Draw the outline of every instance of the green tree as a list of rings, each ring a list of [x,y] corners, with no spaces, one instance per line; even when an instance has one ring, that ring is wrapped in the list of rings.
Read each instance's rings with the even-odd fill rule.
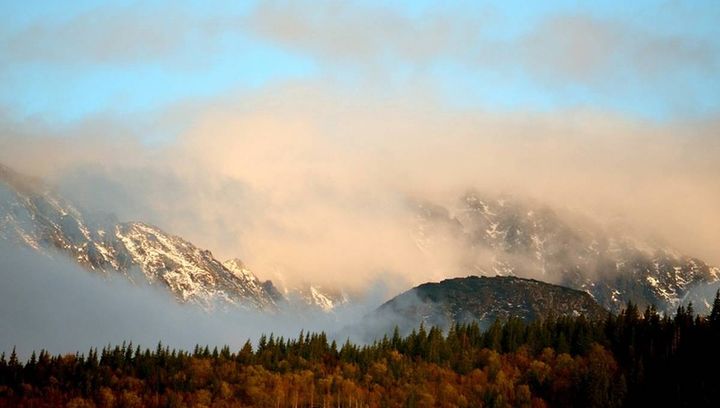
[[[720,327],[720,288],[716,293],[711,312],[709,316],[709,320],[711,324],[717,327]]]

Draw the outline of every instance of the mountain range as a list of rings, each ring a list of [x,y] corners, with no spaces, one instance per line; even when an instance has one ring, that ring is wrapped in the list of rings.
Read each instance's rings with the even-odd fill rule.
[[[709,286],[715,288],[720,284],[720,270],[698,258],[682,254],[671,248],[611,231],[597,223],[577,216],[559,213],[544,205],[511,197],[496,197],[470,192],[461,197],[454,206],[449,207],[425,202],[417,205],[418,227],[415,236],[422,251],[431,252],[439,245],[439,241],[451,237],[454,243],[467,253],[470,260],[461,268],[473,274],[530,277],[584,291],[606,309],[617,312],[630,301],[642,306],[654,305],[661,311],[672,312],[682,303],[693,300],[697,310],[704,311],[710,308],[715,290],[704,290]]]
[[[484,322],[513,315],[529,319],[542,317],[545,310],[560,314],[573,311],[595,317],[605,310],[616,312],[629,301],[671,312],[681,303],[692,299],[700,312],[709,306],[713,292],[698,289],[720,286],[720,270],[695,257],[683,255],[671,249],[608,232],[597,224],[561,215],[544,205],[507,197],[492,197],[473,192],[465,195],[452,208],[425,202],[416,205],[417,223],[414,238],[420,251],[431,253],[436,250],[440,241],[449,239],[468,255],[469,261],[449,273],[534,278],[543,281],[505,278],[463,278],[422,285],[393,299],[378,309],[380,315],[393,309],[409,322],[445,325],[448,320],[465,320],[470,317]],[[119,222],[111,216],[89,215],[42,183],[0,165],[0,238],[29,248],[46,257],[70,257],[87,270],[104,275],[119,274],[134,282],[145,282],[165,286],[178,301],[197,304],[207,309],[228,305],[274,312],[286,307],[306,307],[327,312],[352,301],[341,288],[324,289],[308,284],[293,288],[278,288],[269,280],[262,281],[238,258],[220,261],[208,250],[200,248],[185,239],[143,222]],[[409,298],[424,304],[407,310],[398,307],[406,304]]]
[[[157,227],[141,222],[118,223],[112,216],[89,216],[39,181],[24,176],[0,164],[0,238],[32,249],[46,257],[69,256],[86,269],[105,275],[118,273],[133,281],[144,280],[152,284],[165,285],[179,301],[198,304],[208,309],[220,305],[229,305],[273,311],[291,301],[328,311],[344,300],[338,296],[322,292],[319,288],[309,285],[283,293],[270,281],[262,281],[237,258],[221,262],[210,251],[197,247],[183,238],[169,234]]]

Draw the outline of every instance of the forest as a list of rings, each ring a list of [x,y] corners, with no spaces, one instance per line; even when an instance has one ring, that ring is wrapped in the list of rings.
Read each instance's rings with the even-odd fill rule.
[[[0,356],[0,406],[35,407],[349,407],[531,407],[720,406],[720,296],[718,292],[709,316],[696,315],[691,305],[679,307],[673,316],[661,315],[652,306],[642,311],[631,302],[619,315],[608,314],[606,319],[591,321],[582,316],[549,318],[528,323],[515,319],[496,322],[484,331],[476,324],[456,324],[447,331],[422,327],[403,337],[398,332],[368,345],[332,342],[325,333],[300,333],[295,339],[263,335],[255,345],[248,341],[240,350],[196,346],[193,351],[174,350],[159,344],[153,350],[125,344],[73,354],[51,355],[42,350],[21,362],[15,352]]]

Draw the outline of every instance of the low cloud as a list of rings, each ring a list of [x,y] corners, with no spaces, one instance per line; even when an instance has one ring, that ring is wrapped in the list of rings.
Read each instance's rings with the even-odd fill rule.
[[[117,137],[106,144],[99,138],[0,137],[1,160],[20,170],[44,176],[88,209],[115,212],[121,220],[144,220],[211,250],[220,258],[241,257],[261,278],[292,285],[305,281],[323,285],[362,288],[382,277],[392,276],[395,292],[428,280],[467,274],[468,255],[450,241],[440,241],[430,252],[419,249],[415,237],[415,204],[426,200],[451,207],[467,189],[529,197],[561,209],[571,209],[604,222],[609,220],[641,236],[657,237],[679,250],[717,264],[720,221],[716,210],[720,205],[717,121],[658,124],[587,111],[498,114],[448,109],[427,94],[417,97],[367,90],[350,98],[347,92],[320,85],[294,85],[226,99],[219,103],[176,108],[190,125],[175,141],[151,147]],[[107,154],[115,143],[119,146],[116,154]]]
[[[263,334],[273,333],[277,336],[294,337],[301,331],[325,331],[332,336],[350,322],[356,322],[376,304],[378,289],[370,292],[369,297],[352,307],[340,308],[334,313],[284,311],[271,317],[260,312],[233,308],[210,313],[192,305],[177,303],[164,288],[144,285],[134,285],[121,276],[103,277],[85,270],[61,256],[52,259],[0,241],[0,316],[0,352],[9,353],[15,346],[22,357],[28,357],[33,350],[47,349],[52,353],[85,352],[90,348],[131,341],[136,345],[152,348],[160,341],[166,345],[191,351],[195,344],[215,346],[228,345],[237,350],[249,339],[254,342]]]

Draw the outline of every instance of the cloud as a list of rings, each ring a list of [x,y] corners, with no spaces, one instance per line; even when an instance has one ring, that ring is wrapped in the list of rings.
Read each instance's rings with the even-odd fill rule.
[[[430,253],[419,250],[413,236],[416,226],[412,203],[422,199],[450,205],[467,189],[528,196],[558,208],[571,208],[604,221],[619,219],[642,235],[658,236],[683,252],[720,264],[716,249],[720,220],[715,209],[720,207],[718,121],[659,124],[588,111],[568,111],[556,113],[497,113],[451,109],[425,91],[396,93],[369,88],[355,94],[332,84],[304,83],[241,94],[208,104],[183,105],[162,115],[171,128],[174,116],[191,125],[173,141],[152,147],[120,138],[108,142],[88,135],[71,138],[0,138],[0,146],[7,146],[0,159],[21,170],[50,169],[49,177],[68,195],[90,208],[113,210],[124,220],[146,220],[184,237],[224,258],[241,257],[261,278],[282,279],[289,285],[305,281],[360,289],[381,278],[392,277],[397,291],[425,281],[467,274],[467,255],[451,241],[442,242]],[[80,135],[93,129],[113,128],[112,121],[80,131]]]
[[[178,303],[163,289],[151,286],[133,285],[121,276],[105,278],[87,271],[61,256],[49,258],[0,241],[0,315],[0,352],[9,353],[15,345],[21,356],[28,357],[30,353],[44,348],[52,353],[85,352],[91,347],[102,347],[108,344],[115,345],[125,341],[151,348],[161,341],[168,346],[190,350],[197,344],[215,346],[228,345],[238,350],[246,340],[256,341],[261,334],[273,333],[277,336],[294,337],[301,331],[325,331],[332,335],[351,322],[356,321],[376,304],[379,288],[370,294],[366,303],[362,302],[351,307],[338,309],[335,314],[309,312],[300,314],[288,309],[271,317],[259,312],[234,309],[217,311],[210,313],[192,305]]]
[[[301,51],[313,53],[339,62],[369,64],[380,62],[407,61],[412,63],[427,64],[433,59],[441,57],[468,57],[484,40],[483,25],[488,16],[483,13],[464,14],[457,9],[435,8],[419,17],[406,14],[390,7],[362,5],[356,2],[295,2],[272,1],[259,3],[247,18],[248,28],[260,36]]]
[[[250,87],[275,85],[300,78],[325,82],[343,82],[347,88],[379,87],[400,90],[416,88],[439,90],[449,104],[490,108],[525,107],[564,109],[582,105],[609,108],[655,118],[708,115],[717,110],[720,45],[714,23],[718,15],[683,6],[627,9],[600,12],[593,6],[549,8],[544,6],[518,14],[502,5],[478,6],[470,3],[412,8],[361,2],[297,2],[265,1],[237,6],[226,2],[216,7],[153,4],[105,5],[66,15],[48,16],[0,30],[0,74],[6,85],[0,99],[20,114],[36,112],[54,113],[61,118],[75,118],[87,111],[133,111],[158,108],[190,96],[215,95],[239,84]]]
[[[607,85],[612,84],[623,84],[627,87],[628,81],[656,80],[681,74],[687,69],[707,76],[717,73],[720,68],[718,57],[720,50],[717,44],[702,38],[696,38],[652,32],[618,20],[596,18],[588,15],[577,14],[556,16],[545,20],[535,27],[520,41],[521,61],[530,72],[555,84],[569,82]]]
[[[134,63],[162,62],[182,54],[189,62],[225,47],[229,37],[233,41],[252,36],[266,46],[269,42],[302,54],[314,55],[324,63],[339,64],[345,69],[358,66],[382,72],[387,77],[405,65],[422,70],[440,62],[451,62],[471,68],[502,72],[519,69],[540,80],[552,80],[554,86],[566,82],[589,85],[617,86],[618,79],[642,82],[648,79],[668,78],[687,71],[710,77],[720,70],[720,44],[710,38],[672,29],[647,28],[622,15],[600,17],[588,10],[540,13],[522,26],[496,7],[476,7],[469,4],[426,8],[416,13],[387,5],[352,2],[316,1],[262,1],[242,10],[223,5],[223,12],[199,11],[184,5],[165,7],[158,5],[110,5],[93,8],[66,18],[39,19],[13,31],[5,31],[0,39],[3,59],[14,63],[25,61],[119,65]],[[676,14],[664,20],[684,26],[702,18],[697,12],[667,8]]]
[[[426,77],[437,64],[464,66],[468,76],[491,72],[499,80],[512,83],[516,75],[527,75],[530,81],[551,92],[579,86],[598,94],[615,96],[636,93],[656,95],[660,89],[663,98],[678,97],[691,98],[702,91],[696,88],[698,81],[708,81],[720,72],[720,44],[711,37],[674,30],[640,25],[625,15],[599,16],[589,11],[542,13],[521,25],[496,9],[489,7],[431,7],[415,16],[394,8],[350,2],[277,2],[263,2],[252,10],[244,27],[262,38],[294,51],[314,55],[321,61],[347,69],[358,69],[364,74],[379,76],[389,83],[402,68]],[[671,23],[684,27],[691,23],[672,16]],[[696,13],[682,18],[693,21],[701,18]]]
[[[75,65],[89,63],[113,66],[137,63],[162,62],[199,45],[205,52],[213,52],[219,34],[212,16],[194,16],[184,6],[162,7],[146,4],[123,5],[109,5],[96,7],[65,18],[39,19],[13,31],[5,31],[0,39],[0,48],[3,60],[15,63],[24,62],[57,63]]]

